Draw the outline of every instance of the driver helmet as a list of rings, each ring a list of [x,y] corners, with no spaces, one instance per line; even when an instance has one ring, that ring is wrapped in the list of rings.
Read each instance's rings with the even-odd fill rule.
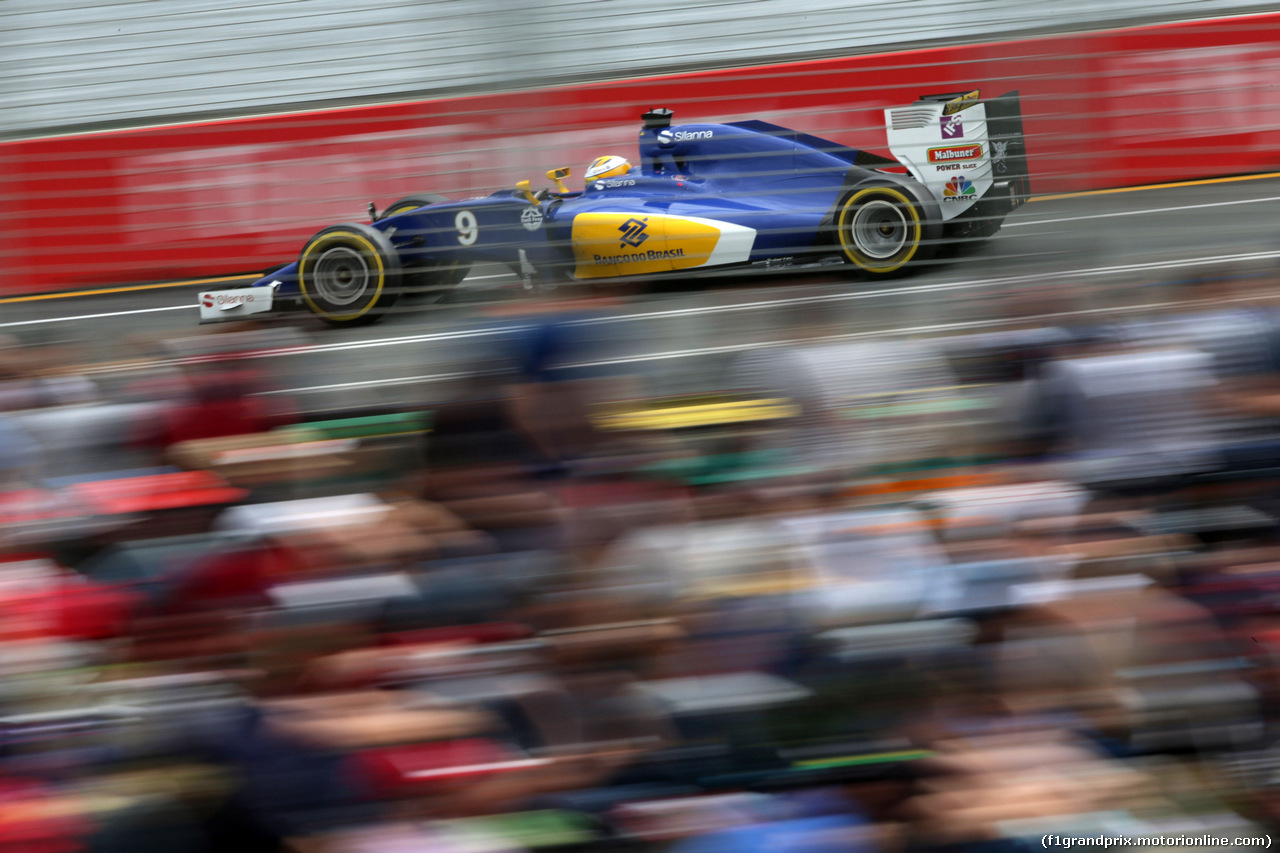
[[[623,156],[609,155],[596,158],[591,162],[586,171],[584,180],[588,182],[598,179],[622,176],[628,174],[632,166]]]

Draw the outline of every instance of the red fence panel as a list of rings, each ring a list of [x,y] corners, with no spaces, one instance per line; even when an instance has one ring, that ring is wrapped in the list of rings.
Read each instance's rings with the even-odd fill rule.
[[[421,191],[466,195],[484,193],[564,164],[579,167],[602,153],[632,154],[639,113],[651,106],[672,106],[679,120],[710,121],[758,117],[860,147],[883,150],[883,108],[911,103],[919,94],[980,88],[989,96],[1018,88],[1022,96],[1034,192],[1051,193],[1271,170],[1280,167],[1280,88],[1270,84],[1280,69],[1280,13],[1119,30],[692,73],[534,91],[337,109],[0,143],[0,189],[3,193],[0,294],[27,293],[89,285],[236,273],[291,259],[306,238],[324,224],[364,218],[364,204]]]

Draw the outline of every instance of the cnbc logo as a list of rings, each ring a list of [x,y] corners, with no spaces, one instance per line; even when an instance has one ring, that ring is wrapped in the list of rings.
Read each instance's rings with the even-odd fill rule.
[[[963,176],[953,176],[946,184],[943,190],[943,202],[963,201],[975,197],[977,193],[973,184]]]

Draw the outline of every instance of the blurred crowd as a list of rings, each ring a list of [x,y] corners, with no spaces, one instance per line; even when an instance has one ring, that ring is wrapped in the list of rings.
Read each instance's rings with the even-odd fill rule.
[[[655,395],[652,375],[594,354],[589,320],[619,308],[590,302],[523,301],[505,317],[504,355],[440,385],[434,404],[325,411],[298,404],[276,376],[280,329],[235,327],[153,344],[126,362],[91,363],[72,347],[0,341],[0,852],[408,853],[412,851],[651,850],[696,853],[1029,849],[1046,836],[1263,838],[1280,814],[1280,660],[1280,306],[1202,281],[1189,302],[1160,314],[1077,314],[1070,323],[1016,322],[991,332],[908,339],[818,333],[735,357],[693,395]]]

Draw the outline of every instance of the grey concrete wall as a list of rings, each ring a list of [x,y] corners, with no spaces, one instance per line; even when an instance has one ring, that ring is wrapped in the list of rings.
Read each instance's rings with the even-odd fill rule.
[[[266,112],[343,100],[388,99],[510,88],[576,79],[612,78],[701,67],[783,60],[826,53],[855,53],[890,45],[926,45],[1004,37],[1046,29],[1090,29],[1138,20],[1204,17],[1277,8],[1275,1],[1225,0],[789,0],[525,0],[53,0],[0,0],[0,133],[30,135],[44,131],[232,113]]]

